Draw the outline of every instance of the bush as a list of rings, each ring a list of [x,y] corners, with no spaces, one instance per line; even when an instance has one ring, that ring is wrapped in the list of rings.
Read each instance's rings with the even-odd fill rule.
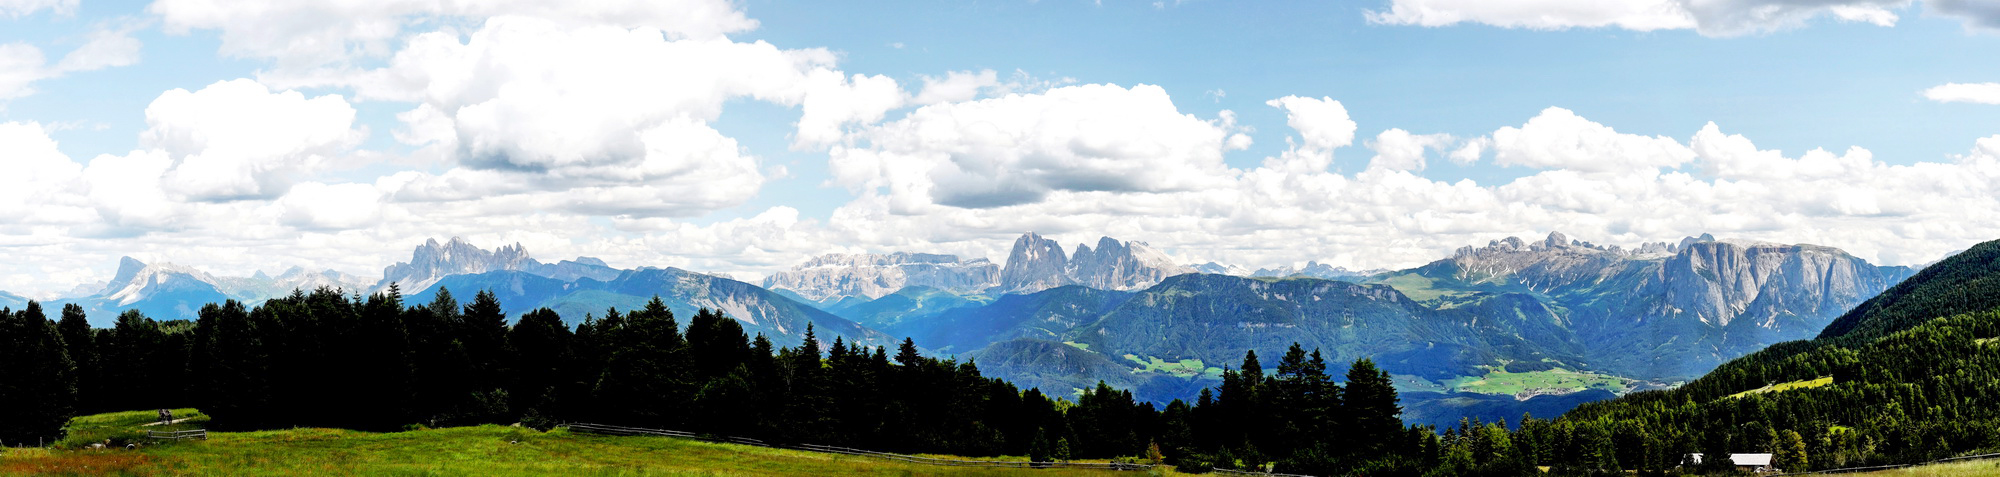
[[[1185,453],[1177,458],[1177,463],[1173,464],[1177,472],[1193,474],[1201,474],[1211,472],[1214,468],[1214,457],[1209,455],[1203,454]]]

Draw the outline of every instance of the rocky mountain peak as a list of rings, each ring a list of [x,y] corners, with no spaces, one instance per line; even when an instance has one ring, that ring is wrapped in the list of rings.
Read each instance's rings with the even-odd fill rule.
[[[1056,241],[1044,238],[1034,232],[1028,232],[1015,241],[1006,264],[1001,273],[999,291],[1006,293],[1030,293],[1073,283],[1066,274],[1069,268],[1068,261],[1061,247]]]
[[[385,289],[392,283],[399,284],[402,289],[414,291],[426,288],[441,278],[451,275],[480,273],[503,270],[520,270],[537,267],[541,264],[531,258],[523,246],[518,243],[497,248],[491,251],[480,248],[460,237],[453,237],[446,243],[440,244],[434,239],[427,239],[425,243],[413,250],[411,260],[386,267],[383,279],[374,287],[378,290]]]
[[[125,289],[148,265],[128,255],[120,258],[119,266],[114,276],[102,290],[109,291]]]
[[[1094,288],[1112,290],[1134,290],[1151,286],[1170,276],[1194,272],[1191,268],[1179,266],[1171,258],[1142,242],[1126,242],[1102,236],[1095,249],[1080,244],[1066,267],[1065,274],[1072,282]]]

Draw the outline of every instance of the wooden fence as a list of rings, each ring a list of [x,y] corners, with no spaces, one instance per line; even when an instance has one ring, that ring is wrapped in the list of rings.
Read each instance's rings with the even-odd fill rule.
[[[974,467],[1031,468],[1066,468],[1123,471],[1140,471],[1151,470],[1155,466],[1148,464],[1125,463],[1036,462],[1024,461],[976,460],[946,459],[813,444],[777,445],[751,438],[703,435],[682,431],[640,428],[586,423],[571,423],[562,425],[574,431],[610,435],[639,435],[672,437],[806,451],[876,458],[894,461],[930,465]],[[1310,477],[1291,474],[1274,474],[1217,470],[1220,473],[1274,477]]]
[[[154,431],[150,430],[146,431],[146,437],[154,439],[179,440],[182,439],[196,439],[205,440],[207,436],[206,429],[190,429],[192,430],[172,431]]]

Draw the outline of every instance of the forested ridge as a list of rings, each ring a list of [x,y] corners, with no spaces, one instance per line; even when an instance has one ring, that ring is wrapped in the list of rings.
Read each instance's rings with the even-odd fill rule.
[[[806,339],[782,344],[747,334],[735,320],[704,309],[683,323],[657,299],[643,308],[588,317],[573,330],[549,309],[526,313],[510,326],[491,293],[481,293],[462,307],[447,291],[428,304],[406,305],[395,290],[362,298],[324,289],[273,300],[252,309],[232,301],[202,308],[199,320],[159,322],[128,311],[110,329],[90,329],[74,306],[50,321],[34,302],[0,322],[0,408],[13,410],[0,425],[0,439],[12,443],[56,436],[65,417],[78,412],[186,406],[204,409],[218,428],[247,429],[317,426],[375,430],[517,422],[542,427],[565,421],[585,421],[913,453],[1029,456],[1035,459],[1122,458],[1159,460],[1185,469],[1241,468],[1324,475],[1516,475],[1548,473],[1567,475],[1733,472],[1726,459],[1710,459],[1704,468],[1680,467],[1684,454],[1774,453],[1777,467],[1792,471],[1927,460],[2000,448],[2000,303],[1986,304],[2000,241],[1941,262],[1851,313],[1847,332],[1782,344],[1728,363],[1707,376],[1673,390],[1643,392],[1582,406],[1554,420],[1526,416],[1515,422],[1463,422],[1454,428],[1405,427],[1389,376],[1364,358],[1337,377],[1318,351],[1294,345],[1269,368],[1253,351],[1194,402],[1175,401],[1160,409],[1104,384],[1080,391],[1027,389],[981,375],[974,362],[923,356],[909,339],[896,349]]]

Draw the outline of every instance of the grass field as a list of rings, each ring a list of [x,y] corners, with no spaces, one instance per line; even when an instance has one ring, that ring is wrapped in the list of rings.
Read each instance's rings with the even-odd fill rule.
[[[1746,395],[1763,393],[1780,392],[1795,389],[1799,389],[1819,387],[1829,385],[1833,383],[1833,378],[1829,376],[1810,380],[1804,380],[1773,384],[1759,388],[1733,394],[1726,398],[1738,398]]]
[[[1599,389],[1622,393],[1630,388],[1632,380],[1609,375],[1560,369],[1516,373],[1494,368],[1483,376],[1455,378],[1446,382],[1445,386],[1453,391],[1492,394],[1561,394],[1591,389]]]
[[[1166,361],[1156,357],[1141,357],[1131,354],[1125,354],[1121,356],[1136,365],[1135,373],[1154,372],[1165,373],[1180,377],[1192,377],[1200,375],[1206,375],[1211,378],[1220,378],[1223,369],[1214,367],[1207,367],[1204,362],[1198,359],[1184,359],[1177,362]]]
[[[877,459],[657,437],[598,436],[490,425],[387,433],[374,433],[329,429],[296,429],[235,433],[211,433],[208,441],[186,441],[143,446],[136,450],[9,449],[0,454],[0,475],[654,475],[899,475],[985,476],[990,475],[1089,476],[1141,475],[1145,473],[1063,469],[1017,469],[952,467],[894,462]],[[88,418],[105,422],[133,423],[121,413]],[[1154,475],[1178,475],[1167,470]]]
[[[2000,461],[1990,460],[1980,460],[1937,464],[1892,470],[1842,475],[1886,477],[1964,477],[1987,476],[2000,476]]]

